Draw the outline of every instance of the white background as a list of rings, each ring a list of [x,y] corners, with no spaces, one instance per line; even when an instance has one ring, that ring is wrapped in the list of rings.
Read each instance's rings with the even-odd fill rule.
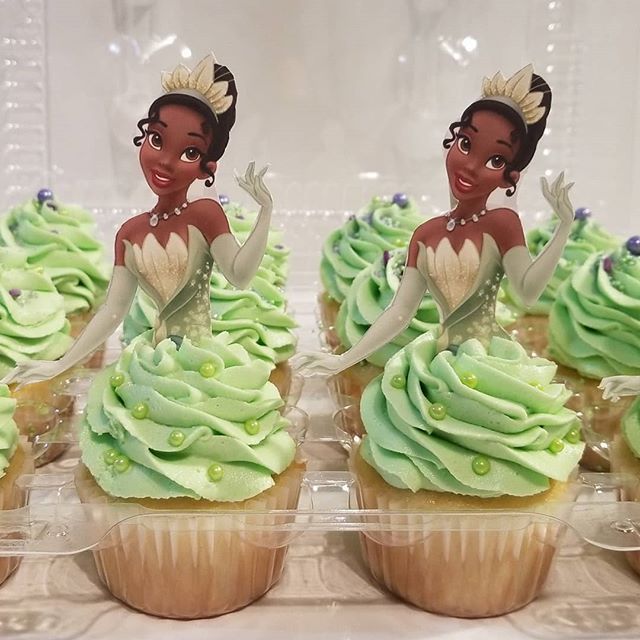
[[[269,181],[281,209],[353,209],[362,206],[371,195],[402,190],[424,198],[425,213],[445,209],[448,203],[441,142],[447,127],[478,94],[482,77],[499,69],[510,75],[530,60],[551,85],[555,93],[548,133],[524,179],[518,198],[526,223],[545,210],[537,185],[539,175],[565,168],[575,182],[575,205],[589,205],[612,229],[626,233],[640,230],[634,216],[640,192],[639,61],[637,26],[640,21],[640,3],[633,0],[449,0],[325,0],[316,3],[299,0],[190,0],[179,2],[144,0],[58,0],[54,2],[1,0],[0,5],[39,6],[45,13],[46,67],[43,71],[46,101],[41,178],[19,179],[20,169],[33,169],[33,163],[8,173],[6,163],[20,156],[3,148],[4,173],[0,174],[4,207],[45,181],[56,189],[60,198],[94,206],[148,207],[153,202],[137,166],[137,151],[131,143],[137,121],[160,91],[159,73],[183,60],[189,67],[210,50],[236,74],[239,89],[238,120],[219,172],[218,190],[233,193],[232,168],[241,170],[251,158],[273,166]],[[6,15],[21,20],[18,10]]]

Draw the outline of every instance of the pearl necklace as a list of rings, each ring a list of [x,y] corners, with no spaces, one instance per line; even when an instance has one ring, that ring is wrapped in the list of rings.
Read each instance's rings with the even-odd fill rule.
[[[451,217],[451,211],[446,214],[447,219],[446,230],[451,233],[457,225],[463,226],[470,221],[474,223],[478,222],[479,218],[487,214],[486,208],[484,209],[478,214],[474,214],[468,218],[456,219]]]
[[[149,223],[151,227],[156,227],[158,224],[161,217],[164,221],[168,219],[170,215],[174,214],[177,216],[181,215],[182,211],[189,205],[188,201],[185,201],[183,204],[176,208],[172,211],[160,214],[156,212],[150,212]]]

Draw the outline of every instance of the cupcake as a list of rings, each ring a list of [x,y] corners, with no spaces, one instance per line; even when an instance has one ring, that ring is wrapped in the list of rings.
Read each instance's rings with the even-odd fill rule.
[[[26,360],[56,360],[66,353],[72,342],[69,323],[65,316],[64,299],[57,291],[51,279],[40,269],[27,267],[25,250],[0,246],[0,379],[8,373],[18,364]],[[73,397],[57,391],[57,383],[53,380],[32,384],[13,391],[13,395],[19,402],[15,417],[21,433],[32,438],[47,431],[72,410]]]
[[[609,450],[611,472],[621,474],[623,484],[620,499],[626,501],[640,502],[640,399],[636,399],[624,415],[621,421],[621,428],[620,433],[616,434]],[[626,553],[627,560],[636,573],[640,574],[640,551],[632,551]]]
[[[591,211],[583,207],[576,210],[571,232],[554,273],[536,304],[526,308],[520,301],[506,278],[503,283],[507,303],[513,306],[519,317],[511,328],[514,330],[514,337],[528,350],[540,355],[545,355],[548,341],[547,335],[548,317],[561,285],[583,264],[595,253],[613,250],[619,246],[620,240],[593,221]],[[557,225],[557,219],[553,218],[544,225],[532,229],[527,235],[527,245],[533,256],[539,255],[551,238]]]
[[[618,429],[621,417],[632,400],[627,397],[616,403],[603,400],[598,385],[602,377],[640,374],[640,257],[640,237],[635,236],[614,252],[593,256],[569,278],[559,290],[549,316],[549,355],[563,366],[560,373],[565,382],[575,393],[572,406],[582,414],[586,442],[595,441],[595,446],[588,449],[583,464],[594,470],[608,470],[608,462],[596,452],[611,441]]]
[[[71,323],[71,333],[74,338],[82,331],[103,299],[110,279],[109,268],[104,260],[102,244],[95,239],[96,234],[94,221],[90,213],[78,207],[63,204],[54,199],[51,191],[44,189],[38,193],[36,198],[10,210],[0,221],[0,243],[9,247],[21,246],[28,252],[28,264],[43,268],[64,298],[65,312]]]
[[[336,319],[335,328],[340,344],[335,351],[340,352],[347,350],[360,341],[368,329],[391,303],[398,289],[404,268],[407,250],[403,248],[392,251],[384,251],[382,257],[357,275],[342,304]],[[415,315],[407,329],[370,356],[364,361],[337,375],[332,378],[333,390],[342,404],[349,401],[358,402],[366,385],[381,372],[387,361],[403,347],[426,332],[438,333],[440,324],[438,308],[428,291],[423,298]],[[508,307],[498,301],[496,309],[496,319],[502,326],[507,327],[513,322],[515,317]]]
[[[8,387],[0,384],[0,510],[8,510],[20,508],[26,504],[26,494],[16,487],[16,481],[21,475],[34,472],[33,460],[31,454],[30,446],[25,442],[20,440],[17,427],[13,418],[16,402],[10,395]],[[0,585],[4,582],[18,566],[20,557],[0,557]]]
[[[555,364],[539,357],[530,357],[518,343],[494,336],[486,349],[477,339],[466,340],[456,351],[437,351],[437,338],[428,332],[394,355],[385,366],[384,373],[366,388],[359,408],[367,432],[351,459],[358,482],[361,508],[411,512],[388,516],[388,531],[362,534],[363,555],[374,577],[396,595],[431,612],[463,617],[483,617],[503,614],[524,606],[535,597],[544,584],[564,527],[553,518],[530,515],[537,511],[556,516],[574,496],[569,480],[583,452],[576,414],[563,406],[571,394],[563,385],[554,383]],[[516,510],[522,513],[507,515],[501,510]]]
[[[213,335],[228,331],[232,341],[241,344],[251,357],[265,362],[272,367],[271,380],[277,387],[282,397],[287,398],[291,382],[291,371],[287,361],[294,353],[297,340],[292,330],[296,326],[295,322],[285,311],[285,300],[280,288],[274,285],[274,273],[262,267],[252,282],[252,290],[240,290],[231,286],[219,272],[213,271],[210,282],[211,328]],[[135,337],[156,325],[157,311],[155,305],[146,293],[139,291],[123,324],[123,341],[128,345]]]
[[[381,257],[384,251],[407,246],[413,232],[424,220],[413,201],[404,194],[398,193],[390,200],[374,197],[368,206],[355,215],[350,216],[344,225],[330,234],[323,244],[320,271],[321,279],[324,289],[319,298],[321,328],[328,336],[328,344],[331,349],[339,345],[339,341],[334,329],[340,303],[344,300],[353,281],[361,271]]]
[[[136,609],[164,617],[195,618],[218,615],[240,608],[264,594],[280,578],[287,547],[269,537],[274,534],[249,528],[246,512],[234,517],[215,513],[295,509],[304,467],[296,458],[296,444],[287,431],[288,422],[279,412],[283,404],[276,388],[268,381],[271,365],[252,357],[226,333],[200,339],[197,346],[187,338],[179,346],[169,337],[153,347],[144,333],[125,348],[118,362],[98,374],[89,392],[86,418],[80,430],[82,461],[75,478],[80,499],[86,503],[125,503],[122,519],[131,514],[132,502],[145,517],[129,519],[115,526],[94,556],[100,577],[112,594]],[[260,523],[268,525],[271,517],[262,513]]]

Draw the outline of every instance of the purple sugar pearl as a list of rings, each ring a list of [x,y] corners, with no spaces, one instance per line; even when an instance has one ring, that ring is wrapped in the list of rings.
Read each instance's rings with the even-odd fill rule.
[[[223,206],[229,204],[230,200],[228,196],[224,194],[219,194],[219,203]]]
[[[9,290],[9,294],[15,299],[19,297],[22,293],[21,289],[17,288],[13,288]]]
[[[575,219],[578,220],[585,220],[591,217],[592,213],[590,209],[586,207],[580,207],[575,210]]]
[[[37,197],[38,202],[42,204],[46,201],[51,200],[53,200],[53,192],[50,190],[52,189],[44,188],[40,190],[39,190],[36,197]]]
[[[404,193],[399,192],[394,195],[392,199],[392,203],[395,204],[401,208],[406,208],[409,203],[409,197]]]
[[[640,256],[640,236],[636,235],[629,238],[626,243],[626,248],[632,255],[636,256]]]
[[[285,248],[284,245],[280,244],[276,244],[275,247],[275,249],[279,250],[283,250]]]
[[[387,250],[386,249],[383,253],[382,259],[383,261],[383,265],[386,267],[389,261],[390,257],[390,252]]]
[[[602,262],[602,265],[604,270],[607,274],[611,274],[613,270],[613,261],[611,257],[612,256],[605,256]]]

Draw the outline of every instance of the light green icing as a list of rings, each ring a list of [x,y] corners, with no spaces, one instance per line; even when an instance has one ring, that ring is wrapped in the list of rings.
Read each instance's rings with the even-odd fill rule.
[[[110,276],[110,270],[103,257],[103,246],[96,240],[95,224],[90,213],[78,207],[66,205],[56,201],[46,201],[42,204],[35,200],[30,200],[12,210],[0,219],[0,244],[10,247],[22,247],[27,250],[29,265],[42,267],[51,278],[57,289],[64,297],[66,314],[70,314],[93,309],[101,304]]]
[[[537,302],[531,307],[526,307],[522,304],[506,279],[502,283],[509,303],[519,312],[535,315],[549,315],[553,303],[563,282],[573,274],[576,269],[587,261],[594,253],[613,250],[619,246],[621,240],[604,229],[591,218],[581,220],[577,219],[573,222],[571,232],[555,271]],[[555,216],[545,224],[535,228],[527,233],[527,244],[532,255],[536,256],[541,252],[550,240],[559,222]]]
[[[602,265],[607,254],[598,254],[592,257],[563,284],[552,307],[549,319],[549,354],[557,361],[576,370],[582,375],[595,379],[618,374],[640,374],[640,258],[633,256],[623,247],[610,255],[613,265],[610,275]]]
[[[407,246],[413,232],[425,220],[412,199],[404,208],[385,200],[374,198],[369,205],[356,215],[349,218],[341,227],[330,234],[323,244],[320,272],[322,282],[330,297],[339,302],[344,300],[353,281],[360,272],[380,258],[385,250],[391,250]]]
[[[0,377],[4,376],[20,362],[33,359],[54,360],[62,356],[72,343],[69,323],[65,316],[64,297],[57,292],[52,280],[44,272],[40,273],[32,268],[27,268],[25,251],[17,248],[0,247]]]
[[[292,330],[296,325],[295,321],[286,313],[284,296],[279,288],[275,286],[272,280],[273,273],[262,269],[252,282],[253,290],[240,290],[231,286],[219,272],[213,271],[210,280],[211,325],[212,333],[229,332],[233,341],[242,345],[252,357],[274,364],[285,361],[293,355],[297,340]],[[123,338],[126,344],[131,342],[134,338],[155,325],[157,316],[157,308],[145,292],[139,291],[123,324]]]
[[[101,487],[113,497],[166,498],[181,496],[219,501],[240,501],[258,494],[274,485],[273,475],[283,472],[294,459],[295,443],[286,431],[287,423],[278,410],[283,404],[276,388],[268,381],[271,367],[268,363],[252,359],[242,346],[233,342],[228,332],[202,339],[197,345],[185,336],[179,349],[171,339],[165,339],[154,348],[150,343],[151,331],[140,336],[125,348],[118,362],[98,374],[89,391],[86,416],[81,428],[80,439],[83,461]],[[216,369],[215,377],[203,377],[198,371],[204,362],[214,362]],[[141,403],[148,407],[147,417],[139,419],[132,416],[132,409]],[[114,390],[110,383],[110,376],[120,372],[126,380]],[[256,420],[260,428],[253,434],[246,432],[245,423]],[[210,469],[217,464],[222,472],[216,481],[212,481]],[[129,463],[116,466],[120,455]],[[184,439],[176,438],[176,432],[182,432]]]
[[[274,274],[270,279],[276,287],[282,288],[286,283],[288,276],[290,249],[283,244],[283,232],[270,228],[267,244],[261,267]],[[256,223],[257,213],[235,202],[231,202],[223,207],[229,223],[231,230],[240,243],[244,243]]]
[[[555,439],[563,439],[577,424],[577,415],[563,406],[571,394],[563,385],[552,383],[557,366],[546,359],[530,357],[520,345],[508,339],[493,337],[487,350],[478,339],[469,339],[460,345],[455,355],[447,349],[438,353],[435,336],[428,333],[412,342],[389,360],[383,373],[366,388],[361,403],[361,415],[367,432],[360,449],[363,457],[391,486],[416,491],[422,489],[486,497],[505,495],[526,496],[543,492],[550,487],[549,478],[565,482],[580,460],[584,444],[573,444],[565,440],[563,449],[555,454],[547,449]],[[461,376],[472,372],[477,378],[476,388],[470,388],[461,381]],[[398,374],[406,379],[406,388],[396,388],[391,381]],[[532,383],[539,383],[544,388],[538,389]]]
[[[16,405],[16,401],[11,397],[7,385],[0,384],[0,479],[4,476],[11,459],[17,448],[18,442],[18,430],[13,417]]]
[[[336,330],[342,344],[348,348],[359,342],[368,329],[391,303],[399,287],[406,260],[406,248],[389,251],[386,266],[384,254],[356,276],[340,308],[336,321]],[[428,331],[439,332],[440,317],[437,305],[428,291],[423,298],[415,315],[405,330],[367,358],[368,362],[381,367],[400,349],[419,336]],[[496,319],[503,326],[508,326],[516,318],[504,303],[498,302],[496,306]]]

